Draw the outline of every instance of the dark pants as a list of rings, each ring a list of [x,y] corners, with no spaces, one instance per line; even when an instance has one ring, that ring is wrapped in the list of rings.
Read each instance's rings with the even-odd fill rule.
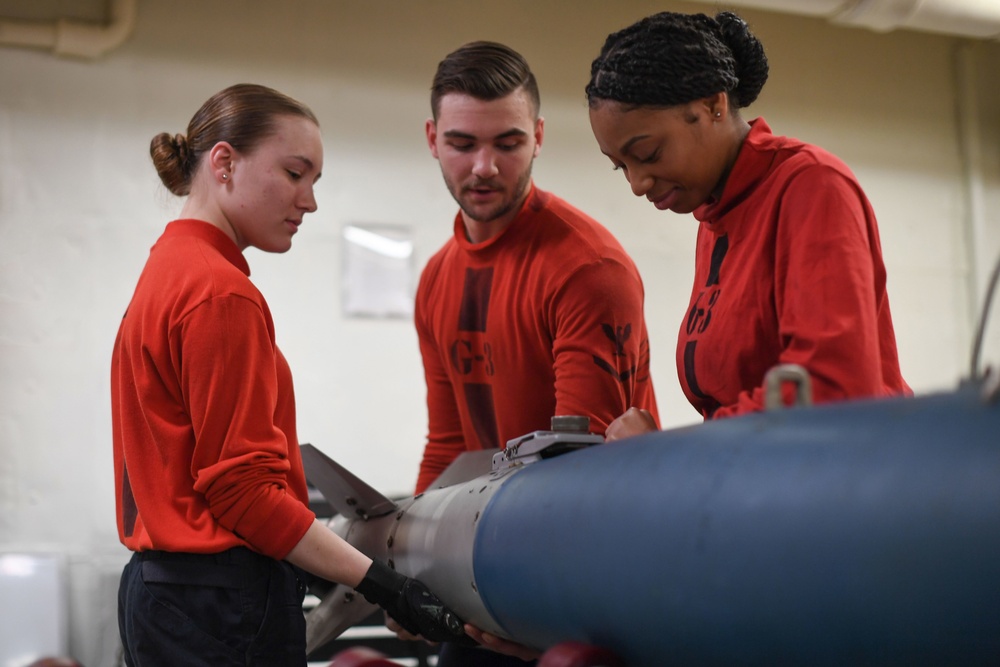
[[[305,587],[301,573],[287,563],[257,554],[245,548],[236,548],[217,554],[191,554],[154,551],[135,553],[123,571],[119,588],[118,617],[125,662],[128,667],[194,667],[305,666],[305,623],[302,605]]]
[[[437,663],[437,667],[531,667],[537,664],[537,661],[527,662],[515,657],[503,655],[483,648],[469,647],[453,643],[442,643]]]

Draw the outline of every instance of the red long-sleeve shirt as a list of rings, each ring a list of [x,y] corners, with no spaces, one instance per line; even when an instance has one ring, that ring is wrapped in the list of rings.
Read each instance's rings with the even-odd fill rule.
[[[508,439],[549,427],[553,415],[589,415],[592,432],[603,434],[608,424],[632,405],[648,409],[658,418],[649,367],[648,339],[643,312],[643,286],[635,265],[612,235],[598,223],[559,198],[533,188],[515,220],[502,234],[477,245],[467,240],[461,214],[455,217],[453,237],[430,259],[421,276],[417,293],[415,319],[426,376],[429,431],[416,489],[422,492],[462,451],[503,447]]]
[[[221,230],[200,220],[172,221],[152,249],[119,330],[113,353],[111,379],[115,478],[119,537],[128,549],[213,553],[237,546],[247,546],[280,560],[297,544],[313,521],[295,429],[295,408],[290,369],[275,343],[273,322],[265,300],[249,279],[249,267],[239,249]]]
[[[706,419],[762,410],[765,371],[778,364],[799,364],[810,374],[815,402],[911,392],[901,375],[886,288],[886,278],[875,215],[856,178],[841,160],[821,149],[791,138],[774,136],[763,119],[754,120],[719,199],[693,211],[699,222],[694,283],[689,307],[680,329],[677,350],[678,375],[687,398]]]

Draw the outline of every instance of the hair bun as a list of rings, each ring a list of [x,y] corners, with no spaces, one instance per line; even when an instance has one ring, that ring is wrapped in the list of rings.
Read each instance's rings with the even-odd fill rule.
[[[187,140],[184,134],[175,134],[170,140],[170,144],[174,151],[179,162],[183,166],[187,166],[190,159],[190,152]]]
[[[152,139],[150,145],[150,154],[157,172],[163,184],[174,194],[180,196],[188,194],[190,187],[190,150],[186,137],[180,134],[172,136],[165,132],[161,132]]]
[[[721,12],[715,18],[721,37],[734,56],[736,68],[735,73],[738,79],[738,84],[732,92],[736,106],[746,107],[756,100],[767,80],[769,72],[768,61],[762,44],[751,32],[747,23],[739,16],[732,12]]]

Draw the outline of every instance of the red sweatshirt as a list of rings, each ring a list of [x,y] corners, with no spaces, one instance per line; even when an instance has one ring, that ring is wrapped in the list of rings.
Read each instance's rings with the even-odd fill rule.
[[[290,369],[275,343],[273,323],[265,300],[248,278],[250,270],[240,250],[220,229],[202,221],[182,220],[171,222],[152,249],[118,333],[112,359],[111,380],[115,477],[119,538],[131,551],[153,549],[180,552],[211,553],[242,545],[281,560],[302,537],[313,521],[295,429],[295,408]]]
[[[854,175],[839,159],[821,149],[790,138],[774,136],[763,119],[754,120],[719,200],[694,210],[699,222],[694,285],[688,310],[680,328],[677,351],[678,374],[686,396],[706,419],[762,410],[764,373],[776,364],[800,364],[811,374],[814,402],[911,392],[900,372],[875,214]]]
[[[415,319],[427,384],[429,432],[416,489],[421,493],[462,451],[503,447],[508,440],[535,430],[548,430],[553,415],[589,415],[592,432],[603,434],[608,424],[631,406],[647,408],[657,417],[654,391],[649,372],[649,347],[643,311],[643,286],[636,267],[614,237],[598,223],[559,198],[533,188],[517,217],[503,233],[478,245],[467,240],[461,214],[455,216],[454,235],[426,265],[417,290]]]

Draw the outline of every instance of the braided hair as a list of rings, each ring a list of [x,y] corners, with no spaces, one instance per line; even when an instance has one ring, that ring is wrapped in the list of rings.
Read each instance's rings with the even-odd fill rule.
[[[724,92],[728,94],[733,108],[747,107],[757,98],[768,77],[768,63],[762,46],[742,18],[731,12],[720,12],[714,19],[702,14],[688,14],[661,12],[643,19],[626,28],[609,35],[599,55],[592,63],[590,81],[586,87],[588,102],[592,108],[604,99],[634,106],[670,107]]]

